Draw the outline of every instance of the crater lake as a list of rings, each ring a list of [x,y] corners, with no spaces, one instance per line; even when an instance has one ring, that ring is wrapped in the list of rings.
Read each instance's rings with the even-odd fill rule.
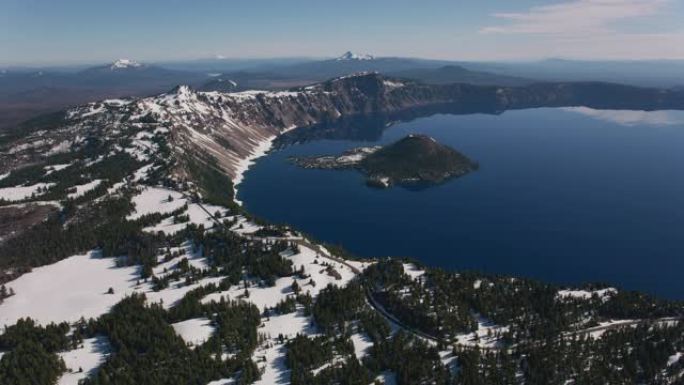
[[[507,111],[501,114],[435,115],[396,121],[381,118],[348,122],[343,126],[295,130],[247,171],[244,181],[238,187],[238,197],[250,213],[275,223],[285,223],[322,241],[339,245],[361,257],[410,257],[428,265],[454,270],[473,270],[534,278],[562,284],[601,282],[627,289],[639,290],[669,298],[684,299],[684,111],[606,111],[575,107]],[[363,175],[353,170],[313,170],[300,168],[289,162],[287,157],[338,154],[355,147],[389,144],[409,134],[426,134],[453,148],[479,163],[479,170],[439,185],[423,188],[374,189],[366,186]]]

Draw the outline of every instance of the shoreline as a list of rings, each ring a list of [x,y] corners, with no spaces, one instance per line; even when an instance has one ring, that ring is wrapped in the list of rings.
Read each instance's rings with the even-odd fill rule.
[[[233,187],[234,201],[238,206],[243,207],[243,202],[238,197],[238,187],[244,180],[244,175],[249,169],[249,168],[255,164],[257,159],[267,155],[270,150],[272,149],[274,141],[281,135],[293,130],[299,126],[293,125],[286,128],[278,134],[274,135],[267,139],[261,141],[254,147],[249,156],[239,161],[235,168],[235,175],[232,179]]]

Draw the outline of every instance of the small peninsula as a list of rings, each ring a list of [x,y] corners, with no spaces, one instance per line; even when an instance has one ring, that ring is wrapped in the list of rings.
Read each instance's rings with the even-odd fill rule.
[[[320,169],[356,169],[364,173],[367,177],[366,183],[370,186],[384,188],[394,185],[437,184],[452,178],[461,176],[478,169],[478,164],[459,152],[445,145],[438,143],[434,138],[424,135],[412,134],[384,147],[379,146],[354,148],[345,152],[338,156],[330,155],[310,157],[290,157],[293,163],[303,168]]]

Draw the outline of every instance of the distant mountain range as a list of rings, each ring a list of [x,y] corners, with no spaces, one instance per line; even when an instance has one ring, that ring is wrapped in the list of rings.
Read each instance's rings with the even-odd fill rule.
[[[19,69],[5,70],[0,76],[0,129],[11,126],[33,116],[100,99],[127,96],[141,96],[163,92],[178,84],[187,84],[200,85],[210,78],[204,73],[168,69],[160,66],[143,64],[128,59],[121,59],[110,63],[73,71],[67,71],[63,69]]]
[[[535,80],[518,77],[479,71],[472,71],[458,65],[447,65],[437,68],[422,68],[391,72],[390,74],[398,77],[412,79],[431,84],[467,83],[478,85],[490,85],[513,86],[525,85],[535,82]]]
[[[229,92],[252,89],[275,90],[302,86],[345,75],[364,72],[376,72],[399,78],[414,80],[430,84],[465,83],[479,85],[520,86],[539,82],[582,81],[603,81],[648,87],[671,88],[684,86],[684,61],[670,61],[626,62],[622,61],[604,62],[576,61],[557,59],[525,63],[461,62],[395,57],[380,57],[348,51],[338,57],[327,59],[289,58],[281,59],[234,59],[216,58],[178,62],[156,63],[142,63],[127,59],[121,59],[105,64],[88,67],[56,68],[8,68],[0,71],[0,129],[12,126],[32,116],[99,99],[126,96],[144,96],[162,92],[180,84],[188,84],[199,90]]]
[[[535,79],[545,81],[599,81],[619,83],[648,87],[671,88],[677,86],[684,86],[684,60],[649,60],[619,61],[599,61],[556,59],[549,59],[540,61],[526,62],[458,62],[458,64],[470,70],[483,71],[495,74]]]

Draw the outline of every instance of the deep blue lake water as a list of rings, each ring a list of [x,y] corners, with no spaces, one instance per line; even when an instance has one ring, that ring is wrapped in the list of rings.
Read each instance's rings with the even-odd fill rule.
[[[270,153],[249,170],[238,194],[248,211],[273,222],[289,224],[324,241],[340,245],[361,256],[409,256],[430,265],[453,269],[468,269],[530,277],[558,283],[606,282],[628,289],[640,290],[670,298],[684,299],[684,112],[621,112],[580,109],[537,109],[506,112],[500,115],[435,115],[387,127],[377,142],[319,140],[292,145]],[[480,170],[444,184],[416,191],[398,187],[382,190],[366,187],[363,175],[355,171],[304,170],[290,164],[286,158],[291,155],[336,154],[354,147],[393,142],[411,133],[424,133],[480,162]]]

